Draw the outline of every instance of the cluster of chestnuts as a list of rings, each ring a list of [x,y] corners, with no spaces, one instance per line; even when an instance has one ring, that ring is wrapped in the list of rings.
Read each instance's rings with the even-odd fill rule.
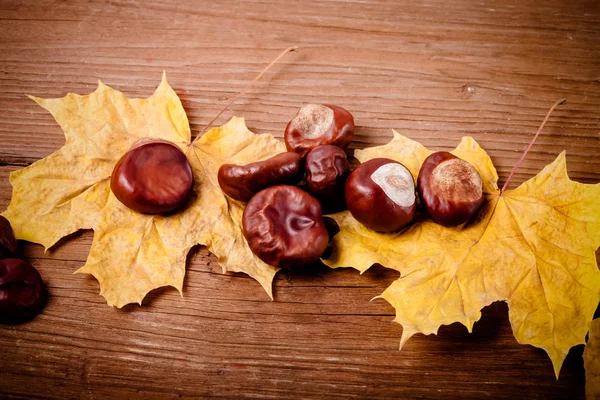
[[[322,217],[322,210],[339,210],[346,206],[354,218],[369,228],[381,232],[398,231],[414,220],[417,208],[417,191],[411,172],[402,164],[388,158],[376,158],[363,163],[352,172],[344,150],[352,141],[354,134],[354,122],[352,114],[341,107],[330,105],[309,104],[302,107],[286,127],[284,137],[288,151],[266,160],[243,165],[224,164],[219,170],[218,178],[221,188],[229,197],[247,203],[243,216],[243,232],[253,253],[266,263],[280,267],[288,267],[308,264],[320,258],[330,239]],[[467,162],[447,152],[437,152],[427,158],[418,176],[418,191],[426,210],[436,222],[448,226],[460,225],[472,219],[483,202],[482,180],[477,171]]]
[[[323,211],[339,211],[347,207],[353,217],[370,229],[381,232],[398,231],[413,221],[416,215],[418,199],[434,221],[446,226],[460,225],[472,219],[484,201],[481,176],[469,163],[447,152],[437,152],[428,157],[421,168],[416,185],[409,170],[399,162],[385,158],[372,159],[360,165],[352,172],[344,149],[352,142],[354,135],[354,119],[349,111],[335,105],[307,104],[302,107],[286,127],[284,137],[288,151],[267,159],[243,165],[223,164],[218,171],[218,182],[223,192],[232,199],[247,203],[242,218],[243,233],[252,252],[263,261],[276,267],[291,267],[309,264],[319,259],[331,240],[323,216]],[[111,188],[116,197],[129,208],[142,213],[167,213],[177,210],[187,202],[193,187],[193,173],[185,155],[176,145],[166,141],[146,139],[136,143],[117,163],[111,178]]]
[[[241,166],[230,164],[222,165],[218,172],[218,180],[223,192],[232,198],[247,203],[242,219],[243,233],[252,252],[259,258],[268,264],[279,267],[292,267],[306,265],[318,260],[325,250],[330,240],[328,230],[322,215],[324,209],[335,209],[344,204],[344,187],[350,168],[344,148],[350,144],[354,135],[354,120],[352,114],[341,107],[331,105],[309,104],[302,107],[286,127],[284,137],[288,152],[279,154],[271,158]]]
[[[10,222],[0,215],[0,323],[17,323],[29,320],[39,313],[45,304],[46,294],[45,286],[39,273],[31,264],[14,257],[17,249],[17,243]]]

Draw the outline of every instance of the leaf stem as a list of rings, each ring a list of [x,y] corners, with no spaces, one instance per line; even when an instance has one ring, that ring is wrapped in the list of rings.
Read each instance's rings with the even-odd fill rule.
[[[560,99],[554,103],[547,113],[543,121],[539,127],[535,135],[527,147],[524,152],[511,171],[501,190],[501,195],[503,194],[517,169],[518,169],[520,165],[523,161],[539,135],[550,116],[556,107],[565,103],[567,99]]]
[[[221,115],[225,111],[239,98],[245,94],[253,85],[256,82],[261,79],[262,76],[286,54],[297,50],[299,46],[293,46],[289,47],[282,52],[266,67],[249,83],[248,83],[246,87],[230,100],[228,104],[207,124],[194,141],[198,140],[211,126]]]

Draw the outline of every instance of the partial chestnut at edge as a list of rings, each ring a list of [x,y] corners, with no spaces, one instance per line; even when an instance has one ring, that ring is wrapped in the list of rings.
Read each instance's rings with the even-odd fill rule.
[[[0,258],[4,258],[9,257],[16,252],[17,248],[17,242],[15,237],[14,232],[10,223],[6,218],[0,215]]]
[[[420,170],[417,182],[418,190],[425,209],[435,222],[445,226],[456,226],[469,221],[475,216],[484,201],[483,184],[481,176],[472,165],[448,152],[436,152],[427,157]]]
[[[390,232],[397,231],[413,221],[416,213],[416,190],[413,177],[408,169],[399,162],[385,158],[374,158],[360,165],[351,173],[346,182],[345,189],[345,197],[348,208],[354,218],[370,229],[380,232]]]
[[[33,266],[26,262],[19,259],[11,258],[0,260],[0,323],[17,323],[24,322],[31,319],[41,311],[46,301],[46,291],[45,286],[39,273]]]
[[[256,193],[270,186],[281,184],[287,184],[292,185],[297,183],[304,177],[303,160],[298,154],[291,152],[285,152],[276,155],[266,160],[250,163],[245,165],[225,164],[220,167],[217,175],[219,184],[223,192],[233,199],[246,202]]]
[[[324,104],[306,104],[301,108],[293,119],[288,124],[285,129],[284,136],[285,143],[288,150],[298,153],[303,157],[311,150],[319,146],[328,144],[337,146],[341,148],[345,148],[352,142],[354,135],[354,119],[351,113],[347,110],[339,106]]]
[[[172,212],[179,208],[186,203],[192,190],[193,180],[192,170],[185,154],[173,143],[159,139],[144,139],[134,144],[130,150],[122,156],[115,166],[111,177],[110,186],[117,199],[129,208],[140,213],[157,214]]]
[[[318,260],[325,250],[329,241],[329,235],[322,216],[321,206],[318,200],[298,187],[283,185],[269,187],[259,192],[250,199],[244,211],[242,219],[243,233],[252,252],[259,258],[266,263],[276,267],[296,267],[306,265]]]

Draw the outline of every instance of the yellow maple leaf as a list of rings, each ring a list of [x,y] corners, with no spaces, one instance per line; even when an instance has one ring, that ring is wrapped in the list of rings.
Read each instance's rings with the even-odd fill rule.
[[[514,334],[519,343],[530,344],[545,350],[551,359],[557,376],[566,355],[572,346],[583,343],[599,299],[600,276],[594,252],[600,244],[600,184],[588,185],[572,181],[568,178],[564,152],[535,177],[514,190],[501,193],[497,186],[498,176],[489,156],[472,138],[466,137],[452,153],[470,162],[483,177],[486,202],[475,221],[467,226],[443,227],[423,217],[402,232],[387,234],[376,233],[359,224],[347,211],[333,215],[341,230],[334,238],[332,256],[323,261],[331,267],[353,267],[363,272],[375,263],[398,270],[402,276],[380,295],[396,309],[396,321],[403,326],[400,348],[414,333],[433,334],[442,325],[460,322],[470,331],[481,315],[480,309],[495,301],[507,301],[509,308],[509,317]],[[362,162],[377,157],[387,157],[405,164],[416,179],[422,162],[431,152],[420,144],[394,132],[394,138],[387,145],[356,151],[356,157]]]
[[[224,271],[244,272],[256,279],[271,297],[272,281],[277,269],[262,262],[252,254],[241,232],[242,205],[224,196],[216,180],[218,167],[225,162],[245,163],[270,157],[285,150],[285,145],[270,135],[255,135],[247,129],[243,119],[234,118],[222,127],[213,128],[192,144],[188,119],[178,97],[164,79],[153,95],[146,99],[132,99],[100,82],[96,92],[83,96],[72,94],[56,99],[31,98],[52,114],[65,133],[66,143],[61,149],[28,167],[11,173],[10,180],[13,187],[13,195],[9,207],[3,214],[12,224],[17,238],[43,244],[47,250],[61,238],[80,229],[94,229],[94,238],[86,264],[76,272],[92,274],[100,283],[101,293],[110,305],[120,307],[129,303],[140,303],[150,290],[164,286],[172,286],[182,291],[187,252],[196,244],[204,244],[217,257]],[[186,154],[194,172],[194,193],[186,208],[170,216],[140,214],[127,208],[110,191],[110,177],[115,164],[134,142],[144,137],[155,137],[175,142]]]
[[[590,325],[589,338],[584,351],[584,362],[586,378],[586,398],[589,400],[600,400],[600,318],[592,321]]]

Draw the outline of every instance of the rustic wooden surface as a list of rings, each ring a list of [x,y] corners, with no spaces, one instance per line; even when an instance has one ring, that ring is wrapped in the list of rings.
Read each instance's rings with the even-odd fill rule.
[[[0,209],[7,207],[11,193],[8,174],[56,151],[64,142],[62,132],[51,116],[24,96],[59,97],[69,92],[90,93],[99,79],[133,97],[146,97],[154,91],[164,70],[183,102],[195,134],[284,47],[297,44],[302,50],[290,54],[251,91],[216,122],[221,123],[233,115],[244,116],[251,130],[279,135],[298,107],[305,102],[336,103],[354,112],[357,124],[355,148],[387,142],[393,128],[433,149],[451,149],[465,135],[471,135],[489,152],[503,181],[554,100],[564,97],[568,102],[557,110],[515,179],[513,186],[531,177],[565,148],[571,178],[592,184],[600,180],[600,2],[563,0],[382,2],[354,1],[278,2],[254,0],[230,2],[148,1],[1,1],[0,10]],[[176,398],[181,397],[346,398],[583,398],[584,376],[581,345],[570,352],[557,382],[545,352],[530,346],[518,345],[512,335],[504,302],[487,307],[471,335],[459,324],[441,328],[438,336],[417,335],[399,352],[400,325],[392,323],[394,309],[382,300],[368,302],[398,277],[396,273],[378,266],[360,276],[356,271],[315,267],[303,273],[279,273],[274,284],[275,302],[271,302],[256,282],[242,274],[222,274],[215,258],[201,247],[191,253],[182,299],[174,289],[155,290],[141,306],[128,306],[120,310],[106,306],[93,277],[71,274],[85,262],[93,233],[84,231],[67,237],[46,254],[39,245],[21,243],[24,253],[43,274],[51,296],[46,310],[29,324],[0,327],[0,398]]]

